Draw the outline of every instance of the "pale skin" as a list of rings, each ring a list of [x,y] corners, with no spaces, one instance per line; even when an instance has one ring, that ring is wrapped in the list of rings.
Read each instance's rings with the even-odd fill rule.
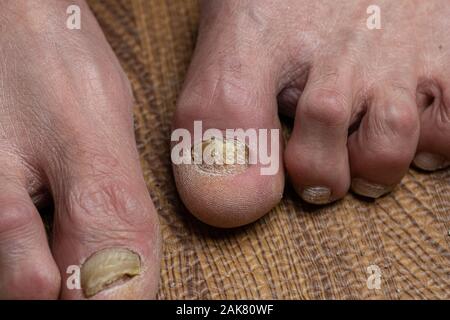
[[[414,163],[428,171],[442,168],[450,157],[450,40],[448,36],[450,9],[445,0],[415,1],[378,1],[382,14],[382,30],[369,30],[366,26],[366,8],[373,2],[352,0],[330,1],[207,0],[202,2],[201,25],[196,49],[177,107],[173,128],[192,128],[194,120],[203,120],[204,128],[279,128],[278,106],[296,119],[293,133],[280,157],[295,189],[307,201],[324,203],[339,200],[353,187],[354,191],[375,197],[388,192],[398,184],[418,154],[433,154],[434,158],[420,156]],[[65,10],[73,1],[2,1],[0,5],[0,285],[0,298],[94,299],[135,298],[154,298],[158,286],[160,249],[157,216],[142,175],[132,127],[132,95],[128,81],[95,19],[84,2],[76,2],[84,12],[83,29],[76,32],[65,29]],[[181,197],[192,213],[207,223],[222,227],[231,227],[250,223],[269,211],[281,199],[285,178],[284,168],[272,176],[261,176],[254,167],[237,174],[209,175],[184,167],[173,167]],[[87,290],[69,290],[66,285],[68,265],[87,265],[92,277],[104,257],[94,254],[110,248],[127,257],[117,264],[128,270],[125,276],[98,291],[94,285]],[[50,245],[36,206],[49,199],[55,202],[55,227]],[[361,124],[349,134],[349,128],[359,120]],[[316,197],[328,189],[327,199]],[[317,193],[305,192],[308,187]]]
[[[222,227],[232,227],[249,223],[257,219],[278,203],[283,191],[285,174],[304,201],[319,204],[331,203],[344,197],[350,190],[368,197],[377,198],[391,191],[401,180],[413,161],[420,168],[431,171],[445,167],[450,156],[450,39],[444,31],[450,27],[450,7],[445,0],[421,1],[377,1],[382,17],[381,31],[367,28],[367,8],[375,2],[362,0],[320,1],[299,0],[275,1],[230,1],[210,0],[202,2],[202,19],[196,48],[176,112],[174,127],[192,129],[192,120],[203,120],[203,128],[280,128],[278,110],[295,118],[293,132],[281,156],[285,166],[276,176],[264,177],[252,168],[241,174],[212,176],[188,166],[174,167],[179,193],[191,212],[206,223]]]
[[[130,273],[136,273],[136,269],[127,262],[140,261],[139,275],[114,282],[107,290],[89,293],[89,298],[109,299],[124,298],[155,298],[159,276],[159,234],[156,212],[143,179],[134,138],[132,115],[133,98],[128,81],[95,19],[84,2],[77,2],[83,13],[82,30],[70,30],[66,28],[66,7],[74,1],[14,1],[1,1],[0,20],[0,145],[0,298],[78,299],[87,297],[82,290],[68,288],[68,266],[79,266],[99,250],[113,248],[130,250],[140,256],[136,260],[120,258],[119,264]],[[42,222],[35,206],[50,197],[54,200],[55,206],[54,224],[52,242],[48,243]],[[92,274],[96,266],[89,265]]]

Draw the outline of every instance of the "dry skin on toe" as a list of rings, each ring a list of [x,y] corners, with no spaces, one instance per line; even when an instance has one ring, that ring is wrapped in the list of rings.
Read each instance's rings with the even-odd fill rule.
[[[326,204],[330,202],[331,200],[331,191],[329,188],[325,187],[306,187],[301,193],[301,197],[306,201],[313,204]]]

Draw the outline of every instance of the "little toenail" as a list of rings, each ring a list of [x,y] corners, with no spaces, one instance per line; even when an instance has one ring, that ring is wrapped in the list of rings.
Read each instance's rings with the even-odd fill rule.
[[[109,287],[116,282],[121,280],[125,280],[140,274],[141,270],[141,264],[139,255],[127,249],[121,248],[107,248],[99,251],[95,253],[86,260],[82,266],[81,271],[81,285],[84,293],[87,298],[91,297]]]
[[[441,156],[425,152],[424,152],[417,154],[415,158],[414,159],[413,164],[417,167],[423,170],[430,171],[432,171],[444,168],[449,165],[449,162],[447,161]]]
[[[329,188],[325,187],[307,187],[302,191],[301,196],[304,201],[314,204],[326,204],[330,202],[331,202],[331,191]]]
[[[388,193],[393,189],[392,187],[374,183],[369,182],[366,180],[358,178],[353,178],[352,181],[351,187],[354,192],[360,195],[372,198],[378,198]]]
[[[243,172],[249,166],[249,150],[247,145],[237,140],[227,139],[221,140],[223,139],[213,138],[201,142],[192,148],[192,159],[199,169],[207,173],[220,174],[233,174]]]

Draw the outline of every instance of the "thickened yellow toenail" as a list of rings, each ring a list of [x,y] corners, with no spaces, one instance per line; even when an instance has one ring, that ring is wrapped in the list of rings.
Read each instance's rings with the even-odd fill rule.
[[[392,191],[393,187],[374,183],[368,181],[363,179],[357,178],[353,178],[352,181],[351,187],[354,192],[360,195],[372,198],[378,198]]]
[[[213,138],[203,141],[192,148],[192,158],[194,162],[200,170],[210,173],[219,174],[229,174],[242,172],[249,166],[249,150],[247,145],[237,140]]]
[[[133,277],[140,274],[141,270],[141,264],[139,255],[127,249],[121,248],[108,248],[95,253],[84,262],[81,269],[81,286],[86,297],[91,297],[118,281]]]
[[[418,154],[417,154],[415,158],[414,159],[413,164],[417,167],[423,170],[430,171],[438,170],[447,167],[450,163],[449,161],[446,161],[444,157],[429,153],[423,152]]]
[[[331,202],[331,191],[329,188],[325,187],[307,187],[302,191],[301,196],[304,201],[314,204],[326,204],[330,202]]]

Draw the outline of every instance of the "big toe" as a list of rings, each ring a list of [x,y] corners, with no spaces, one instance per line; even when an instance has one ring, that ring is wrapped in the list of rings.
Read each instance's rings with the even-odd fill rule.
[[[55,220],[53,246],[54,257],[59,266],[62,277],[61,298],[66,299],[94,298],[99,299],[148,299],[155,298],[159,277],[159,259],[160,249],[158,224],[156,212],[144,183],[137,158],[120,157],[110,154],[99,146],[95,155],[84,155],[71,159],[65,166],[64,173],[51,168],[49,174],[55,205]],[[136,154],[134,150],[123,150],[123,155]]]
[[[3,155],[0,158],[0,292],[0,299],[58,299],[60,284],[60,274],[51,254],[44,227],[38,212],[27,191],[24,175],[11,163],[15,163]]]
[[[284,186],[284,175],[282,165],[280,127],[277,111],[276,95],[278,67],[259,45],[248,46],[249,37],[256,43],[260,43],[249,26],[245,34],[234,34],[240,28],[231,28],[223,32],[222,27],[216,23],[211,27],[204,21],[201,28],[196,50],[183,90],[179,99],[174,121],[172,160],[177,187],[182,200],[191,213],[204,222],[219,227],[235,227],[255,221],[275,206],[281,199]],[[220,151],[220,157],[215,153],[209,163],[205,159],[205,155],[211,156],[211,151]]]

